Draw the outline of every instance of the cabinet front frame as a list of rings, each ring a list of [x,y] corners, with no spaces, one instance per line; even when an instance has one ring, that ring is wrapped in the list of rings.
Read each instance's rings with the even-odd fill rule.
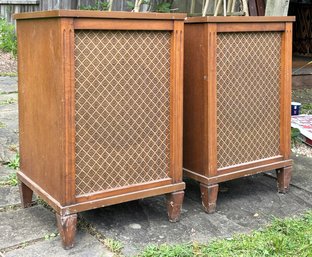
[[[183,29],[184,31],[183,21],[171,20],[130,20],[75,18],[61,18],[63,38],[63,46],[64,56],[63,63],[65,76],[64,80],[65,86],[65,97],[66,147],[65,145],[66,159],[65,177],[66,183],[66,205],[75,204],[107,197],[111,197],[143,190],[166,186],[173,184],[182,182],[182,118],[183,90],[182,86],[183,78],[182,72],[183,58]],[[75,167],[75,89],[74,45],[74,40],[75,30],[138,30],[171,31],[171,47],[170,52],[171,56],[170,71],[170,163],[169,178],[151,182],[127,186],[104,191],[100,191],[93,193],[80,196],[76,196]],[[142,197],[146,196],[142,192]]]
[[[287,161],[290,157],[290,128],[291,82],[292,48],[291,42],[292,32],[292,22],[270,22],[266,23],[257,22],[253,23],[204,23],[205,41],[207,45],[207,57],[204,61],[204,65],[207,70],[208,76],[208,80],[205,87],[208,94],[206,98],[207,118],[206,120],[207,126],[206,140],[208,141],[208,149],[207,154],[208,166],[205,170],[204,175],[209,178],[209,184],[239,177],[243,175],[252,174],[273,169],[275,166],[282,167],[291,165],[291,161]],[[217,40],[217,33],[222,32],[230,33],[233,32],[261,32],[264,31],[277,31],[282,33],[280,79],[280,155],[269,158],[217,169],[217,103],[216,86],[217,88],[216,70],[217,62],[216,58]],[[257,169],[257,167],[262,167],[262,170]],[[194,173],[190,176],[194,177]],[[215,178],[219,176],[221,178]]]

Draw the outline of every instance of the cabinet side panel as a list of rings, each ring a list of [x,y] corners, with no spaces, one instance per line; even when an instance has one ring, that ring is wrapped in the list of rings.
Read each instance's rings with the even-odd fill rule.
[[[18,44],[19,96],[19,122],[20,142],[21,172],[23,173],[50,195],[58,201],[63,203],[64,187],[64,134],[65,130],[64,123],[64,80],[61,37],[60,22],[58,19],[39,19],[35,20],[17,20]]]
[[[204,62],[206,59],[207,53],[206,42],[204,42],[204,24],[185,24],[185,30],[184,73],[184,111],[183,146],[183,168],[202,174],[204,174],[204,167],[205,141],[205,123],[206,119],[205,108],[206,101],[205,100],[205,86],[207,82],[207,74],[205,74],[205,67]]]

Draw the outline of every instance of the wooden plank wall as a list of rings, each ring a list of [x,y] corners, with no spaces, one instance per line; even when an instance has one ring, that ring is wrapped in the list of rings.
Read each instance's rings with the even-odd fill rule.
[[[31,12],[39,10],[39,0],[0,0],[0,17],[1,17],[5,18],[8,22],[13,23],[14,23],[12,15],[16,13],[27,12]]]
[[[295,54],[307,55],[312,56],[312,22],[311,24],[312,16],[312,3],[310,4],[300,4],[292,3],[290,4],[289,15],[292,16],[296,16],[296,21],[294,24],[293,50]]]

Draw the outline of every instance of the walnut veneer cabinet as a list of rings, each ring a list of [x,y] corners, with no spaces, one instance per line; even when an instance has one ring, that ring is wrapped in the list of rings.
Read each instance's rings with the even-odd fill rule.
[[[64,247],[69,248],[73,246],[78,212],[147,197],[166,194],[169,220],[174,221],[178,220],[183,199],[185,185],[182,181],[182,154],[183,60],[184,14],[168,14],[56,10],[16,15],[18,40],[19,112],[20,146],[21,169],[18,173],[22,203],[25,208],[31,203],[33,191],[43,199],[56,211],[57,221]]]
[[[278,190],[283,193],[288,189],[291,175],[292,160],[290,160],[290,122],[292,58],[292,27],[293,17],[193,17],[187,19],[185,26],[184,105],[183,158],[184,175],[200,182],[202,201],[205,211],[210,213],[215,211],[218,191],[218,183],[261,172],[277,170]]]

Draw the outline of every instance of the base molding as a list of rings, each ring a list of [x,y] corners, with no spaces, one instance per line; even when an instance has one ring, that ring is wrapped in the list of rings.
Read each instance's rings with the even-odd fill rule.
[[[181,191],[185,190],[185,183],[183,182],[176,183],[152,188],[135,191],[136,192],[124,193],[122,194],[93,200],[91,199],[85,202],[81,202],[68,205],[62,207],[61,203],[54,198],[49,195],[46,191],[27,176],[21,171],[18,171],[17,174],[18,178],[37,195],[49,204],[58,214],[62,215],[66,215],[73,214],[84,211],[93,209],[112,205],[130,201],[150,197],[160,195],[164,195],[170,193]]]

